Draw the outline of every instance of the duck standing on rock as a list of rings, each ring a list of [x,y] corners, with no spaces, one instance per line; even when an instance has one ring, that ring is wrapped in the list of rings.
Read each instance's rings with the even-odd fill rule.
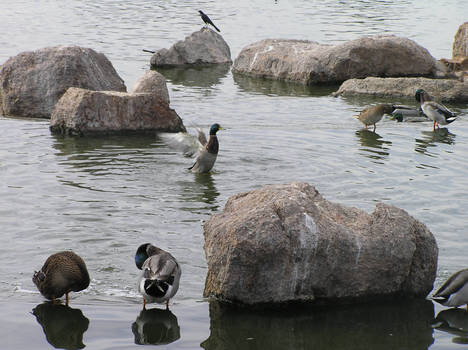
[[[189,168],[192,172],[199,173],[206,173],[210,171],[213,167],[216,160],[219,149],[219,144],[216,133],[220,130],[224,130],[219,124],[215,123],[210,127],[209,138],[208,142],[204,144],[197,157],[194,164]],[[199,131],[199,138],[200,142],[205,142],[202,140],[207,138],[202,135],[201,136]]]
[[[434,101],[432,99],[423,89],[418,89],[415,94],[415,99],[421,103],[421,108],[424,113],[429,119],[433,121],[433,130],[440,125],[446,125],[456,120],[457,118],[456,114],[446,108],[445,106]]]
[[[42,295],[55,303],[56,299],[66,295],[66,306],[69,302],[69,292],[73,291],[76,292],[86,289],[89,285],[90,281],[89,275],[85,263],[81,257],[71,251],[62,251],[48,257],[40,271],[35,271],[32,280]]]
[[[439,289],[432,297],[433,300],[445,306],[455,307],[463,305],[467,305],[468,310],[468,268],[459,271],[453,274]]]
[[[135,261],[136,265],[142,272],[138,280],[138,287],[139,291],[143,296],[143,308],[145,309],[147,303],[165,303],[167,310],[169,301],[178,291],[181,274],[181,269],[176,259],[169,253],[149,243],[146,243],[139,246],[135,256]]]
[[[366,128],[370,125],[374,125],[373,131],[377,130],[376,129],[376,123],[381,120],[384,114],[391,114],[394,109],[393,105],[387,104],[377,104],[379,105],[365,107],[360,113],[359,115],[353,116],[364,124]]]
[[[215,26],[215,25],[208,16],[202,11],[200,10],[198,11],[202,19],[206,25],[212,25],[219,33],[220,31],[220,29]]]

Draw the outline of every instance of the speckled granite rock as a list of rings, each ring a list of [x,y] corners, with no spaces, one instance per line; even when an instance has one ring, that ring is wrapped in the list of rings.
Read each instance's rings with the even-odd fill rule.
[[[151,58],[150,62],[153,67],[164,66],[197,65],[228,63],[232,63],[231,56],[229,47],[221,35],[208,28],[205,27],[200,30],[191,34],[182,41],[177,42],[170,49],[162,49],[156,52]]]
[[[160,131],[173,132],[186,131],[182,121],[175,111],[169,107],[168,103],[153,93],[139,93],[133,94],[111,91],[94,91],[77,88],[70,88],[57,103],[51,117],[50,128],[52,132],[73,135],[84,135],[100,133],[127,132],[147,132]]]
[[[364,37],[336,45],[326,45],[311,41],[303,40],[267,39],[254,43],[244,48],[235,60],[233,67],[234,72],[252,76],[291,81],[306,84],[320,84],[339,83],[351,78],[363,78],[369,76],[391,77],[400,76],[433,76],[436,69],[436,61],[427,50],[410,39],[389,35],[381,35],[377,36]]]
[[[158,72],[153,70],[147,70],[143,76],[138,79],[131,91],[132,94],[139,93],[152,93],[159,97],[166,102],[170,103],[169,93],[167,87],[166,80],[164,76]]]
[[[452,49],[452,58],[468,56],[468,22],[466,22],[459,26],[456,35],[455,33],[454,41]]]
[[[11,58],[0,67],[0,112],[5,115],[10,116],[42,118],[49,118],[56,103],[69,87],[78,87],[93,90],[110,90],[126,92],[126,88],[123,82],[106,56],[91,49],[74,46],[58,46],[45,48],[34,51],[21,53]]]
[[[423,298],[431,291],[436,274],[438,251],[435,239],[427,227],[410,216],[404,210],[385,204],[378,204],[373,213],[368,214],[361,210],[330,202],[323,198],[315,188],[305,183],[293,183],[286,185],[272,185],[230,197],[222,213],[213,215],[204,225],[205,251],[208,267],[204,295],[226,301],[244,304],[274,304],[288,302],[302,302],[348,300],[365,300],[369,298],[394,296]]]

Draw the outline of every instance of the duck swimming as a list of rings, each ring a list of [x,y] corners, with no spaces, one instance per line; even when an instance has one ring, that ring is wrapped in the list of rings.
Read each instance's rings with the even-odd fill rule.
[[[192,172],[199,173],[206,173],[210,171],[213,167],[216,160],[219,148],[219,144],[216,133],[220,130],[224,130],[219,124],[215,123],[210,128],[209,137],[208,141],[204,144],[202,144],[203,148],[199,152],[194,164],[189,168]],[[198,138],[201,143],[204,142],[203,139],[206,140],[206,138],[200,130]]]
[[[353,116],[364,124],[366,128],[370,125],[374,125],[373,131],[377,130],[376,129],[376,123],[381,120],[384,114],[391,114],[394,109],[393,105],[387,104],[377,104],[379,105],[369,106],[365,107],[360,113],[359,115]]]
[[[89,275],[85,263],[81,257],[71,251],[62,251],[48,257],[40,271],[35,271],[32,280],[42,295],[46,298],[55,302],[57,298],[62,297],[65,293],[66,297],[66,306],[69,302],[69,294],[71,291],[76,292],[86,289],[89,285],[90,281]]]
[[[468,308],[468,268],[459,271],[450,276],[448,280],[438,289],[431,299],[445,306],[455,307],[467,304],[467,310]]]
[[[421,108],[424,113],[429,119],[433,121],[433,130],[440,125],[446,125],[456,120],[457,118],[456,114],[449,110],[445,106],[434,101],[432,99],[423,89],[418,89],[415,94],[415,99],[421,103]]]
[[[169,299],[173,297],[178,291],[181,274],[181,269],[176,259],[169,253],[149,243],[146,243],[139,246],[135,256],[135,262],[138,269],[143,270],[138,280],[138,289],[143,297],[143,308],[145,309],[147,303],[165,303],[168,309]]]

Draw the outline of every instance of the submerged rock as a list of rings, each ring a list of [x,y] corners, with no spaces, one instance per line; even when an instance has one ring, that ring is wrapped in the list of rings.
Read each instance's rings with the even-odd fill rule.
[[[390,35],[378,35],[380,36],[365,37],[336,45],[326,45],[311,41],[301,40],[267,39],[254,43],[244,48],[234,62],[232,71],[253,76],[292,81],[305,84],[320,84],[339,83],[351,78],[363,78],[369,76],[394,77],[399,76],[432,76],[436,68],[436,61],[427,50],[409,39]]]
[[[208,267],[204,295],[218,298],[225,301],[246,304],[263,304],[291,302],[323,302],[341,300],[360,300],[377,297],[424,297],[431,291],[436,273],[438,250],[435,239],[427,227],[396,207],[380,203],[370,215],[358,209],[330,202],[323,198],[315,188],[305,183],[294,183],[286,185],[270,185],[258,190],[236,195],[229,199],[222,213],[213,215],[204,225],[205,251]]]
[[[133,94],[111,91],[94,91],[77,88],[69,88],[56,105],[51,117],[50,128],[52,132],[73,135],[85,135],[95,133],[163,131],[170,132],[186,131],[181,119],[174,110],[169,107],[168,103],[153,93],[139,93]]]
[[[175,43],[171,48],[158,50],[151,58],[150,62],[153,67],[164,66],[195,65],[215,64],[224,63],[232,63],[230,50],[229,47],[221,35],[208,28],[205,27],[200,30],[193,33],[182,41]]]
[[[0,112],[5,115],[22,117],[49,118],[56,103],[69,87],[78,87],[91,90],[105,90],[126,91],[125,85],[106,56],[91,49],[74,46],[56,46],[23,53],[11,58],[0,67]]]
[[[138,79],[131,91],[132,94],[139,93],[152,93],[160,97],[161,99],[169,104],[170,102],[169,94],[167,86],[165,77],[157,71],[151,70],[147,70],[143,76]]]
[[[363,79],[351,79],[344,82],[337,91],[331,95],[336,96],[371,95],[378,97],[406,97],[414,99],[415,91],[420,88],[426,91],[437,100],[443,102],[468,102],[468,81],[463,82],[453,79],[439,79],[417,78],[381,78],[370,77]]]

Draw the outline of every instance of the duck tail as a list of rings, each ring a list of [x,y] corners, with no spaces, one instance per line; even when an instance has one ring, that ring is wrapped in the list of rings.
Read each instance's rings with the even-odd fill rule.
[[[446,122],[449,124],[455,121],[458,117],[456,115],[452,115],[454,116],[448,117],[446,118]]]

